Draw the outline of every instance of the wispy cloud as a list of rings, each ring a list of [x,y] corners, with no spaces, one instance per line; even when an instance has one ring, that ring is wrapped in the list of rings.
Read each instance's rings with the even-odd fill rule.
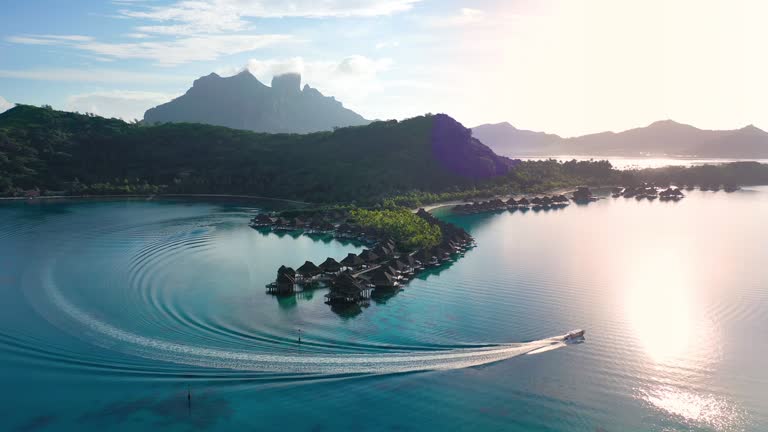
[[[127,8],[120,11],[122,16],[153,21],[161,23],[157,25],[139,27],[138,31],[163,34],[186,35],[205,33],[216,33],[242,31],[249,27],[248,18],[270,18],[303,17],[315,18],[370,17],[388,15],[409,10],[421,0],[323,0],[216,0],[209,2],[184,0],[168,5],[137,8]]]
[[[482,22],[486,15],[484,11],[472,8],[462,8],[457,15],[434,17],[427,19],[426,24],[431,27],[457,27],[476,24]]]
[[[345,106],[358,110],[363,106],[371,93],[378,93],[384,90],[386,81],[380,76],[392,67],[393,61],[388,58],[371,58],[359,55],[353,55],[335,61],[323,60],[308,60],[301,57],[278,59],[251,59],[245,67],[258,78],[268,84],[273,76],[289,72],[301,73],[303,82],[318,89],[326,95],[332,95],[344,102]],[[236,70],[223,71],[234,74]]]
[[[305,82],[311,82],[316,86],[318,80],[325,83],[336,80],[341,84],[346,81],[360,79],[374,79],[380,73],[389,69],[392,64],[392,60],[388,58],[372,59],[368,57],[359,55],[354,55],[343,58],[339,61],[308,61],[301,57],[282,59],[251,59],[245,67],[258,78],[267,80],[276,75],[291,72],[296,72],[302,74]]]
[[[106,117],[121,118],[125,120],[142,119],[145,111],[150,108],[169,101],[180,95],[169,93],[141,92],[134,91],[113,90],[109,91],[95,92],[72,95],[67,100],[65,109],[70,111],[87,112]]]
[[[134,39],[143,39],[150,38],[151,36],[147,34],[143,33],[128,33],[123,36],[128,37]]]
[[[375,48],[377,49],[397,48],[400,44],[398,41],[382,41],[377,43],[376,42]]]
[[[122,59],[141,59],[150,60],[161,66],[172,66],[195,61],[204,61],[215,60],[222,56],[247,52],[279,43],[290,41],[293,37],[283,34],[265,34],[263,35],[221,35],[186,37],[163,41],[149,41],[118,43],[99,42],[87,37],[38,35],[13,36],[6,39],[11,42],[22,44],[45,45],[65,45],[72,48],[109,58]]]
[[[63,45],[81,42],[89,42],[93,40],[92,37],[80,35],[51,35],[41,34],[39,35],[23,35],[11,36],[5,39],[13,43],[35,45]]]
[[[16,70],[0,69],[0,78],[8,78],[43,81],[79,82],[94,83],[138,83],[142,84],[155,83],[184,83],[190,81],[194,78],[170,74],[162,74],[140,73],[131,71],[111,69],[40,68],[38,69],[30,69]]]

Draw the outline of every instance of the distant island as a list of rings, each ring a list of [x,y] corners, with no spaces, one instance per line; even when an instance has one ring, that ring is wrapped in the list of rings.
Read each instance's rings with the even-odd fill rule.
[[[331,130],[336,127],[357,126],[371,123],[360,115],[345,107],[333,97],[327,97],[308,85],[301,86],[301,76],[293,72],[273,77],[270,87],[263,84],[248,71],[245,70],[231,77],[222,77],[214,73],[195,80],[192,87],[183,95],[169,102],[147,110],[144,116],[144,122],[149,125],[168,122],[181,123],[199,123],[267,133],[307,133]]]
[[[472,128],[473,135],[499,154],[521,156],[579,155],[606,157],[611,156],[635,157],[640,156],[665,156],[715,158],[768,158],[768,133],[752,125],[736,130],[705,130],[668,120],[655,122],[645,127],[632,129],[618,133],[605,132],[569,138],[565,138],[552,134],[519,129],[508,123],[486,124]]]
[[[616,171],[608,161],[522,161],[500,156],[474,137],[471,131],[446,114],[424,115],[401,121],[378,121],[365,125],[307,134],[266,134],[202,124],[170,123],[150,126],[20,104],[0,115],[0,196],[12,197],[48,195],[171,194],[238,194],[297,200],[306,202],[413,208],[430,203],[545,191],[578,186],[630,185],[651,182],[662,185],[672,182],[688,185],[743,185],[768,184],[768,165],[750,162],[686,168],[673,167],[635,171]]]

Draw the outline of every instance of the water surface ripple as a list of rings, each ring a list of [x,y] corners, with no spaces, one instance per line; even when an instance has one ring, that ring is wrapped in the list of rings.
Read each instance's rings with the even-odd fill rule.
[[[131,200],[9,203],[0,207],[0,376],[7,391],[0,396],[9,430],[133,430],[160,427],[173,430],[313,429],[370,430],[421,430],[426,423],[445,430],[755,431],[768,429],[767,372],[763,364],[768,341],[758,336],[768,332],[768,234],[762,225],[768,217],[768,195],[763,187],[730,194],[693,192],[679,204],[613,199],[553,212],[503,213],[459,217],[437,213],[469,229],[480,245],[457,262],[421,275],[395,296],[375,296],[369,308],[333,310],[323,303],[324,289],[282,298],[265,294],[264,287],[280,264],[296,265],[361,251],[360,246],[324,238],[256,232],[245,225],[261,204],[208,204],[200,202]],[[565,347],[557,336],[574,327],[588,328],[587,343]],[[368,408],[397,413],[373,421]],[[189,387],[196,402],[188,412],[185,397]]]

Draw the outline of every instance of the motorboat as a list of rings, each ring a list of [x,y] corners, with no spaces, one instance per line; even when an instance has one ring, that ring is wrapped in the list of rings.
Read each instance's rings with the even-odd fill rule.
[[[581,329],[577,329],[569,332],[564,336],[564,340],[567,341],[571,341],[580,339],[584,337],[585,331],[586,330]]]

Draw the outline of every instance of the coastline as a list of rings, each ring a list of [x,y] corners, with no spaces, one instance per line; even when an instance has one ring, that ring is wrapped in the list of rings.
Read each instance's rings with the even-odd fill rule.
[[[114,194],[110,195],[58,195],[30,197],[0,197],[0,201],[25,201],[67,199],[92,199],[115,198],[144,198],[148,199],[177,198],[230,198],[243,199],[266,200],[284,202],[295,204],[308,205],[312,205],[313,203],[289,199],[249,195],[227,194],[155,194],[149,195],[143,194]]]
[[[524,194],[526,193],[501,195],[486,198],[483,200],[499,198],[505,201],[512,197],[523,196],[537,196],[566,194],[575,190],[575,186],[571,188],[558,188],[536,193]],[[475,199],[470,199],[468,200],[458,200],[444,201],[422,206],[420,207],[427,211],[431,212],[438,209],[452,207],[458,205],[471,203],[479,200]],[[607,186],[595,187],[598,189],[604,188]],[[414,209],[413,212],[415,212],[419,209]]]

